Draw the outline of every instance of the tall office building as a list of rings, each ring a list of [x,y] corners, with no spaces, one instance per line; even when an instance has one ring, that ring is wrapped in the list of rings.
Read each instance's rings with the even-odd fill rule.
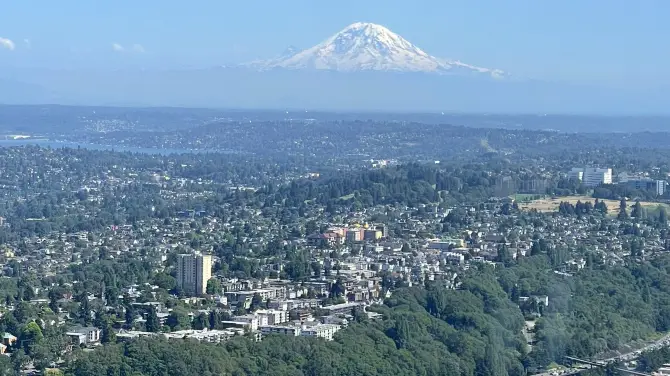
[[[210,255],[204,255],[197,253],[192,254],[182,254],[178,255],[177,274],[177,287],[187,294],[196,296],[205,294],[208,280],[211,278],[212,260]]]

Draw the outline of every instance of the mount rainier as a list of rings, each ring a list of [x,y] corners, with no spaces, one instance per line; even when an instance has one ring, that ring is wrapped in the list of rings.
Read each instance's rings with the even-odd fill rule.
[[[348,26],[316,46],[300,51],[292,47],[280,56],[270,60],[253,62],[245,65],[261,70],[281,68],[294,70],[305,69],[347,72],[372,71],[405,72],[417,72],[441,74],[465,74],[488,75],[495,78],[502,78],[505,74],[502,70],[478,67],[453,60],[441,59],[428,54],[405,39],[387,28],[378,24],[357,22]]]
[[[290,48],[276,58],[244,64],[235,63],[224,66],[194,68],[93,70],[0,69],[0,102],[104,105],[115,104],[139,106],[212,107],[221,108],[331,110],[337,111],[468,112],[488,113],[533,112],[540,113],[563,112],[606,112],[615,109],[656,109],[664,112],[670,105],[667,96],[654,92],[649,94],[618,90],[612,88],[526,78],[523,73],[508,75],[500,70],[485,68],[433,56],[383,26],[370,23],[354,23],[320,43],[304,50]]]

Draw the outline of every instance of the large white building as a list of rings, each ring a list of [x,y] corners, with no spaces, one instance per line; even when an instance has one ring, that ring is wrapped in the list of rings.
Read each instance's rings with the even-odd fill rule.
[[[212,259],[210,255],[195,254],[182,254],[178,255],[177,274],[177,287],[185,293],[189,295],[202,295],[206,293],[207,282],[211,277],[212,263]]]
[[[335,324],[328,324],[314,323],[311,325],[304,325],[300,326],[294,325],[268,325],[260,326],[260,330],[262,335],[280,334],[290,336],[300,336],[322,338],[332,342],[334,334],[340,330],[342,326]]]
[[[612,168],[598,168],[588,167],[586,168],[572,168],[568,173],[568,178],[577,180],[582,182],[584,186],[589,187],[595,187],[604,184],[612,184]]]
[[[320,338],[324,338],[325,340],[332,341],[335,333],[340,330],[341,326],[334,324],[319,324],[311,326],[304,325],[302,326],[300,335],[303,336]]]

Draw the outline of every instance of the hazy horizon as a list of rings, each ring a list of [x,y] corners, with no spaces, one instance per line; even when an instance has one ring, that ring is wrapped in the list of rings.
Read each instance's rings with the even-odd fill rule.
[[[37,8],[24,3],[7,4],[0,15],[0,103],[49,103],[79,105],[174,106],[224,108],[303,108],[328,110],[426,112],[453,111],[471,113],[669,114],[670,101],[665,94],[670,86],[670,52],[662,46],[661,32],[668,29],[660,17],[670,11],[670,4],[659,2],[636,4],[600,0],[587,3],[572,0],[554,4],[531,4],[521,0],[502,3],[487,1],[478,4],[426,1],[419,7],[404,1],[324,4],[295,0],[278,4],[263,2],[263,13],[249,5],[203,1],[189,8],[180,2],[151,0],[140,3],[122,1],[112,4],[45,4]],[[497,82],[466,82],[461,79],[387,76],[383,79],[366,75],[333,78],[329,73],[295,72],[270,74],[222,73],[213,68],[275,58],[291,45],[302,51],[318,44],[358,20],[383,25],[433,57],[509,73],[504,86]],[[323,80],[321,87],[312,81]]]

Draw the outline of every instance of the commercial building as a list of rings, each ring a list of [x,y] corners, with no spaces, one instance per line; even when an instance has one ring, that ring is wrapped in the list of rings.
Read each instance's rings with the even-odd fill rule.
[[[595,187],[604,184],[612,184],[612,168],[601,168],[587,167],[585,168],[572,168],[568,173],[568,178],[580,181],[587,187]]]
[[[664,194],[667,182],[662,180],[656,180],[648,178],[642,178],[638,179],[634,179],[628,180],[621,183],[633,189],[639,190],[650,191],[660,196]]]
[[[177,274],[177,287],[185,293],[189,295],[202,295],[206,293],[207,282],[211,278],[212,260],[211,256],[194,253],[192,254],[182,254],[178,255]]]
[[[579,181],[581,182],[583,180],[584,168],[573,168],[568,172],[567,176],[569,180],[574,180]]]

